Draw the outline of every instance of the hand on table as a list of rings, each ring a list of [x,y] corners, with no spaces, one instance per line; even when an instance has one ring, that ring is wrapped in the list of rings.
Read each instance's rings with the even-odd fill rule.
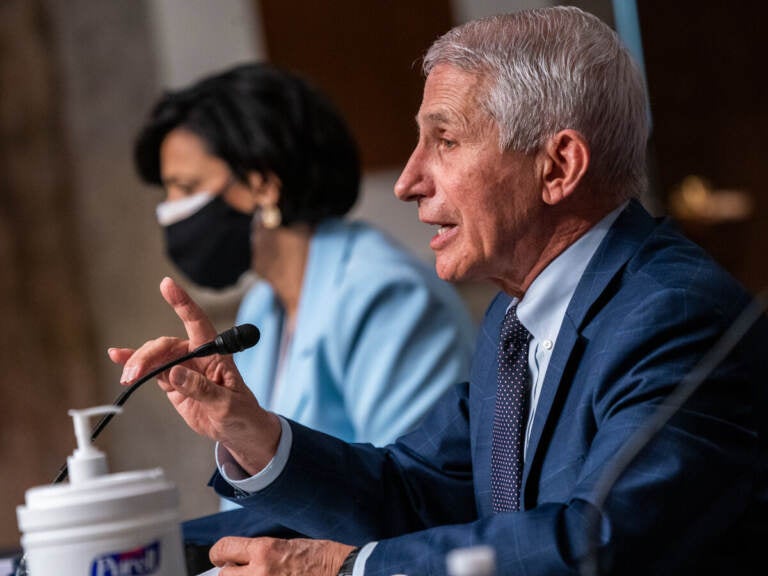
[[[209,556],[212,563],[221,568],[218,576],[336,576],[345,558],[354,547],[326,540],[303,539],[299,538],[288,540],[264,537],[258,538],[226,537],[219,540],[211,549]]]

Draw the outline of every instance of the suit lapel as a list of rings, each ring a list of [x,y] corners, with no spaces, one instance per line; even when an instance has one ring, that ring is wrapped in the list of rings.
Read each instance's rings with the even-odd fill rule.
[[[316,393],[305,387],[313,380],[305,377],[292,377],[293,374],[303,375],[311,372],[306,367],[306,362],[317,362],[317,349],[321,338],[329,329],[328,325],[334,308],[328,303],[333,301],[343,274],[343,265],[347,258],[352,239],[351,229],[339,220],[331,219],[319,224],[312,238],[306,266],[292,343],[288,352],[289,356],[286,366],[290,369],[285,375],[285,382],[289,382],[291,386],[282,386],[277,395],[275,407],[288,414],[292,414],[295,419],[299,418],[300,404],[304,402],[306,395]]]
[[[537,405],[528,445],[528,450],[523,473],[523,495],[531,470],[543,456],[542,436],[548,422],[558,420],[561,414],[551,411],[558,394],[566,393],[570,382],[562,380],[570,360],[577,361],[581,340],[581,330],[600,295],[605,291],[611,281],[622,269],[657,224],[654,220],[637,201],[633,200],[617,219],[596,251],[585,271],[568,306],[545,377]]]
[[[258,345],[252,349],[233,355],[234,359],[247,384],[261,402],[271,407],[274,400],[272,393],[278,353],[283,315],[282,307],[278,303],[270,286],[264,282],[259,282],[253,289],[256,294],[248,294],[248,298],[258,303],[258,308],[248,307],[248,316],[242,316],[243,312],[239,311],[238,322],[254,322],[259,328],[262,334]]]

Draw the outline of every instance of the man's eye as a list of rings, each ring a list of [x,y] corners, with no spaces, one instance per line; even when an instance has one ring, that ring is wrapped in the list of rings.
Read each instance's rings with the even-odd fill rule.
[[[444,138],[440,138],[439,141],[439,146],[442,148],[446,149],[450,149],[456,146],[456,142],[455,141]]]

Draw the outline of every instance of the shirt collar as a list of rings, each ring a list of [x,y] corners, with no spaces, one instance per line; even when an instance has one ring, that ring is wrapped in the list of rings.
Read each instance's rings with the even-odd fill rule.
[[[604,217],[580,238],[554,259],[534,280],[519,303],[517,310],[517,315],[521,322],[536,340],[551,339],[553,342],[558,332],[567,308],[586,267],[610,228],[627,203],[625,202]],[[512,304],[519,301],[514,299]]]

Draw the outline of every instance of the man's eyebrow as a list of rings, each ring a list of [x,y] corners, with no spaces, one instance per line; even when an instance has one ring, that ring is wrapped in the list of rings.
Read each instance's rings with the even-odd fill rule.
[[[424,121],[434,124],[441,124],[446,123],[450,121],[450,117],[446,113],[439,111],[436,111],[426,114],[423,118]]]
[[[417,133],[421,133],[425,125],[434,126],[444,125],[449,123],[451,119],[451,116],[442,111],[435,111],[424,114],[422,117],[418,113],[414,118],[416,123]]]

